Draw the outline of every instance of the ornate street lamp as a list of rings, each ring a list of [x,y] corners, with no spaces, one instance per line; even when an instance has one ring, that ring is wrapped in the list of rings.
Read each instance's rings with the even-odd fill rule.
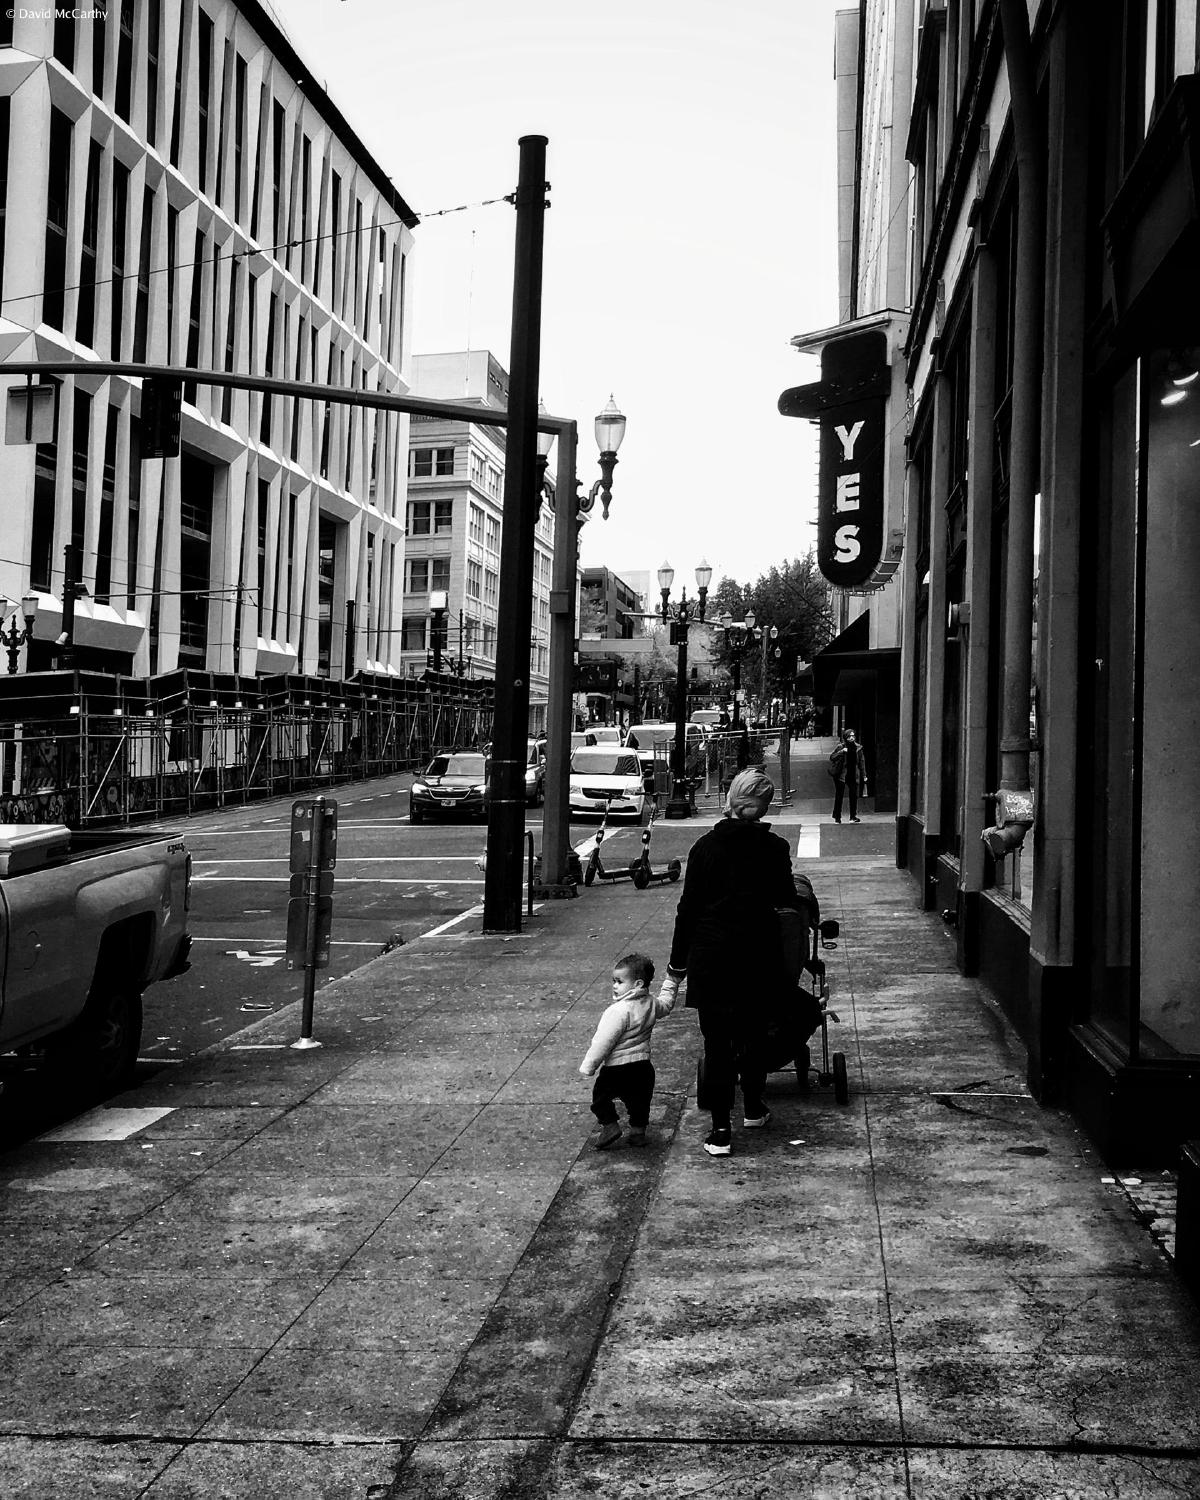
[[[739,726],[741,667],[742,658],[749,646],[762,638],[762,631],[755,625],[756,617],[753,610],[747,610],[744,620],[739,622],[734,620],[729,612],[722,613],[719,624],[723,627],[733,673],[733,714],[732,729],[736,731]]]
[[[557,441],[556,482],[549,502],[555,514],[553,569],[550,603],[550,653],[547,719],[547,763],[542,825],[542,891],[551,895],[573,895],[575,887],[568,877],[571,862],[569,792],[572,683],[575,654],[575,592],[578,566],[579,530],[601,498],[603,516],[607,518],[612,492],[613,475],[627,422],[611,395],[608,404],[593,421],[601,474],[588,491],[582,493],[576,467],[578,431],[574,421],[560,421],[550,433],[539,432],[538,452],[549,460],[551,446]]]
[[[689,816],[693,808],[686,772],[687,666],[688,628],[693,621],[703,622],[712,570],[704,560],[695,570],[699,599],[689,601],[684,588],[678,604],[671,606],[670,593],[675,571],[664,561],[657,574],[661,598],[661,615],[664,623],[670,625],[671,643],[678,647],[675,713],[675,735],[672,756],[672,791],[665,813],[668,818],[683,818]]]
[[[25,630],[19,630],[16,624],[16,613],[11,617],[7,631],[0,630],[0,642],[8,652],[8,674],[16,674],[18,670],[18,654],[22,645],[31,640],[39,601],[37,595],[31,592],[25,595],[21,602],[21,609],[25,622]]]

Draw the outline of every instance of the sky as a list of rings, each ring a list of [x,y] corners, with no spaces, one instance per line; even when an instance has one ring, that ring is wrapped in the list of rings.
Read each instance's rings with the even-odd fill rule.
[[[319,0],[272,0],[271,8],[295,47],[422,222],[414,232],[412,352],[486,348],[509,366],[515,213],[508,203],[479,206],[516,189],[521,135],[548,137],[540,370],[541,395],[549,412],[579,421],[579,474],[586,492],[598,474],[592,422],[612,395],[628,420],[607,523],[596,510],[581,534],[582,565],[653,573],[667,559],[691,594],[698,563],[748,584],[781,561],[805,555],[815,541],[816,445],[810,424],[777,414],[780,391],[819,377],[817,361],[790,348],[790,337],[837,322],[833,0]]]

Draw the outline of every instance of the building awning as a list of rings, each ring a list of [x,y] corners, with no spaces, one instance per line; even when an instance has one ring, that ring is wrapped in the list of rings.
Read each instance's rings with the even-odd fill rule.
[[[880,672],[898,670],[900,653],[899,648],[870,648],[870,610],[857,617],[814,658],[812,665],[814,700],[822,705],[845,704],[870,687]]]

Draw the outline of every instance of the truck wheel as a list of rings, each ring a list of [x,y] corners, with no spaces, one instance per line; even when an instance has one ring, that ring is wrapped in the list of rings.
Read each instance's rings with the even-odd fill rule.
[[[142,1029],[142,999],[138,991],[113,980],[90,997],[84,1015],[52,1045],[52,1053],[68,1087],[91,1096],[107,1096],[119,1090],[131,1077],[139,1054]]]

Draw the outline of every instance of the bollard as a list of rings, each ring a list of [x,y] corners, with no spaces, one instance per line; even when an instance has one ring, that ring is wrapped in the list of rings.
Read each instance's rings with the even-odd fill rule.
[[[527,829],[525,835],[528,850],[527,861],[527,914],[532,915],[534,902],[533,894],[534,878],[534,836],[533,831]]]
[[[308,1049],[322,1046],[313,1036],[316,969],[328,967],[332,914],[333,870],[336,859],[337,803],[322,796],[312,800],[300,799],[292,804],[290,879],[287,924],[286,964],[289,969],[303,968],[305,972],[300,1039],[290,1045],[296,1049]]]

